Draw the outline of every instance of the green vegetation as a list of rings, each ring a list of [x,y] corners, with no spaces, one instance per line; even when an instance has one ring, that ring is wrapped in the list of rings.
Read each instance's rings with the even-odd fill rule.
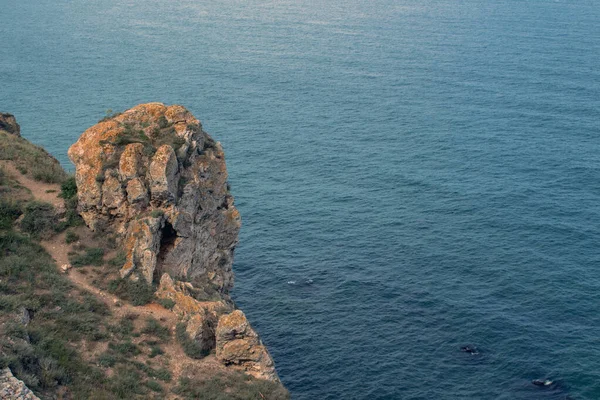
[[[102,171],[96,176],[96,180],[101,183],[107,178],[106,171],[118,167],[119,161],[124,148],[129,144],[138,143],[143,145],[143,154],[148,157],[152,157],[160,146],[165,145],[169,145],[175,150],[178,160],[185,164],[188,159],[190,154],[185,149],[179,151],[186,142],[186,139],[177,135],[174,125],[167,120],[165,116],[161,116],[156,123],[152,124],[148,122],[142,123],[132,121],[128,121],[120,123],[121,130],[117,136],[111,140],[105,140],[100,142],[100,144],[114,146],[114,151],[102,163]],[[201,131],[199,125],[195,124],[189,124],[188,129],[197,132]],[[214,147],[214,141],[206,139],[205,144],[205,148],[210,147]]]
[[[147,381],[146,384],[146,386],[150,389],[155,392],[162,393],[164,390],[160,384],[161,383],[159,383],[155,381]]]
[[[36,238],[46,238],[52,235],[57,227],[58,220],[57,220],[54,208],[51,204],[36,201],[32,201],[25,205],[24,210],[24,215],[21,221],[20,226],[22,231],[30,234]]]
[[[8,133],[4,131],[0,131],[0,159],[5,160],[12,160],[19,171],[30,176],[35,180],[50,183],[61,183],[68,177],[56,159],[50,156],[48,152],[42,148],[34,145],[23,138]]]
[[[263,380],[258,380],[246,375],[239,373],[232,373],[225,375],[218,375],[205,379],[192,379],[185,377],[180,378],[179,385],[172,391],[185,399],[222,400],[239,400],[254,399],[277,400],[285,400],[290,398],[286,389],[275,383]]]
[[[74,198],[77,194],[77,188],[76,181],[74,176],[69,176],[61,185],[61,194],[58,196],[64,199],[70,199]]]
[[[156,356],[164,354],[164,352],[161,347],[155,344],[150,346],[151,353],[150,351],[149,357],[152,358],[156,357]]]
[[[109,292],[116,295],[122,299],[128,301],[137,306],[147,304],[152,301],[154,291],[152,286],[146,283],[144,279],[140,277],[137,281],[133,281],[130,279],[119,279],[121,278],[109,282],[108,290]]]
[[[126,260],[126,256],[124,252],[123,251],[119,251],[116,255],[115,257],[108,261],[108,264],[113,267],[121,267],[125,264]]]
[[[65,235],[65,242],[68,244],[74,243],[80,239],[78,235],[74,232],[70,230],[68,230]]]
[[[70,262],[73,267],[92,266],[100,266],[104,264],[104,259],[103,261],[104,253],[104,249],[100,248],[86,248],[83,253],[76,253],[70,256]]]
[[[11,199],[0,198],[0,229],[8,229],[12,226],[15,221],[22,213],[21,207],[16,202]]]
[[[176,303],[173,300],[165,298],[160,298],[156,300],[156,302],[166,309],[172,310]]]
[[[0,359],[0,366],[9,366],[15,375],[34,390],[43,391],[54,388],[58,385],[70,385],[74,393],[79,393],[78,398],[85,398],[84,388],[87,384],[91,389],[98,374],[97,370],[83,362],[72,344],[82,340],[95,341],[102,340],[105,336],[101,321],[109,312],[105,305],[99,302],[93,297],[76,290],[67,278],[59,274],[55,265],[49,255],[37,244],[27,237],[12,231],[2,231],[0,235],[0,253],[4,255],[0,260],[0,303],[1,317],[6,323],[4,331],[0,336],[2,352]],[[26,310],[29,315],[34,315],[29,324],[25,325],[11,315],[21,314]]]
[[[66,210],[64,221],[61,221],[57,229],[59,232],[69,227],[82,226],[84,222],[77,211],[77,188],[75,178],[74,176],[70,176],[61,184],[61,192],[58,197],[63,197]]]
[[[170,336],[170,332],[168,328],[161,325],[159,321],[151,317],[149,317],[146,322],[146,326],[142,329],[141,333],[149,335],[154,336],[162,340],[167,340]]]
[[[164,215],[164,211],[159,209],[156,209],[151,211],[150,216],[153,218],[159,218],[163,216]]]

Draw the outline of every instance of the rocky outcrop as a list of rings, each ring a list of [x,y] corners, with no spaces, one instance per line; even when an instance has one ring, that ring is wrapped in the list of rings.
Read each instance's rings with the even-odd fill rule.
[[[220,317],[216,331],[216,355],[219,360],[227,365],[232,365],[257,378],[277,381],[278,379],[274,366],[273,360],[257,334],[252,328],[241,310],[236,310],[231,313]]]
[[[7,113],[0,113],[0,131],[5,131],[16,136],[20,136],[20,127],[15,118],[14,115]]]
[[[127,261],[120,272],[123,277],[142,278],[149,283],[156,281],[165,273],[176,279],[191,282],[205,290],[207,299],[226,296],[233,284],[232,261],[241,221],[228,189],[225,161],[221,145],[204,132],[199,121],[183,107],[151,103],[138,106],[89,128],[69,150],[68,154],[75,165],[80,213],[89,227],[96,231],[106,229],[117,233],[127,255]]]
[[[27,386],[21,381],[14,377],[9,368],[5,368],[0,371],[0,399],[13,400],[39,400]]]
[[[233,284],[232,262],[241,222],[228,188],[225,162],[222,147],[203,131],[199,121],[181,106],[167,106],[157,102],[137,106],[117,116],[109,118],[88,129],[69,150],[69,156],[76,166],[76,179],[78,190],[78,210],[91,230],[115,233],[126,254],[126,261],[120,270],[121,277],[159,284],[155,294],[165,304],[169,303],[185,327],[185,335],[198,344],[203,355],[215,350],[217,359],[224,364],[258,378],[279,382],[271,357],[242,312],[236,309],[228,294]]]

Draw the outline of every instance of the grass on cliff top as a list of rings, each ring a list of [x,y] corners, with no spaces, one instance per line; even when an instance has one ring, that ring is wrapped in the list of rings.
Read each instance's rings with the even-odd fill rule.
[[[290,399],[289,392],[281,385],[268,381],[255,379],[247,375],[240,373],[235,372],[225,375],[218,375],[201,379],[191,379],[187,377],[180,378],[179,385],[172,391],[187,400],[199,399],[208,400],[240,400],[253,399],[276,400],[285,400]]]
[[[56,159],[55,159],[44,149],[31,143],[25,139],[8,133],[4,131],[0,131],[0,160],[12,160],[19,171],[30,176],[36,180],[48,183],[61,183],[65,181],[68,176]]]
[[[43,398],[50,397],[57,387],[66,385],[81,397],[90,394],[102,373],[81,359],[74,344],[84,341],[94,342],[105,339],[106,335],[101,321],[110,313],[106,306],[87,293],[78,291],[65,276],[60,275],[52,259],[41,246],[28,237],[11,230],[5,230],[0,233],[0,252],[3,256],[0,260],[0,319],[3,323],[0,327],[0,367],[10,367],[13,373]]]
[[[129,316],[115,322],[107,306],[92,295],[75,287],[65,275],[60,274],[54,262],[41,246],[29,237],[9,229],[2,229],[0,233],[0,337],[0,368],[9,367],[15,376],[20,379],[42,399],[57,398],[58,393],[66,393],[65,399],[135,399],[162,398],[158,393],[164,393],[163,385],[171,380],[171,372],[159,362],[149,365],[149,361],[164,353],[159,344],[169,339],[169,331],[156,320],[147,320],[142,328],[136,331]],[[97,358],[90,359],[89,351],[103,345],[108,349]],[[107,368],[114,368],[114,373],[110,376],[106,374]]]

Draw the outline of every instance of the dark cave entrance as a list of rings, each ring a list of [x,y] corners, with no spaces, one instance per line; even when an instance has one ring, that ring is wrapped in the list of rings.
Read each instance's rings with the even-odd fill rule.
[[[161,239],[160,243],[159,252],[157,256],[157,261],[156,268],[154,274],[154,278],[155,282],[159,282],[161,276],[165,269],[165,262],[169,254],[175,246],[175,243],[178,236],[176,231],[170,222],[166,221],[161,231]]]

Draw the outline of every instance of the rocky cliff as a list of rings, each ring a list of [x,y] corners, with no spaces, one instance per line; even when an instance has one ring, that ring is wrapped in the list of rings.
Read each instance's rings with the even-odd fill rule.
[[[69,156],[76,166],[76,178],[79,196],[79,211],[89,227],[95,230],[108,230],[117,233],[127,253],[127,261],[120,272],[123,277],[142,278],[149,283],[159,280],[164,272],[175,278],[197,284],[207,291],[206,297],[226,295],[233,284],[232,261],[241,221],[228,189],[224,155],[221,146],[203,131],[199,121],[183,107],[152,103],[141,105],[89,128],[69,150]]]
[[[0,131],[4,131],[13,135],[20,136],[20,127],[15,118],[14,115],[7,113],[0,113]]]
[[[171,301],[189,337],[206,353],[215,350],[216,356],[222,363],[262,379],[278,380],[270,355],[240,310],[236,310],[228,294],[233,285],[232,263],[241,222],[229,190],[224,154],[221,145],[204,132],[199,121],[184,107],[150,103],[137,106],[120,114],[108,117],[84,132],[68,153],[76,168],[76,180],[78,192],[78,209],[86,224],[94,231],[114,234],[126,257],[120,269],[120,278],[158,285],[157,297]]]

